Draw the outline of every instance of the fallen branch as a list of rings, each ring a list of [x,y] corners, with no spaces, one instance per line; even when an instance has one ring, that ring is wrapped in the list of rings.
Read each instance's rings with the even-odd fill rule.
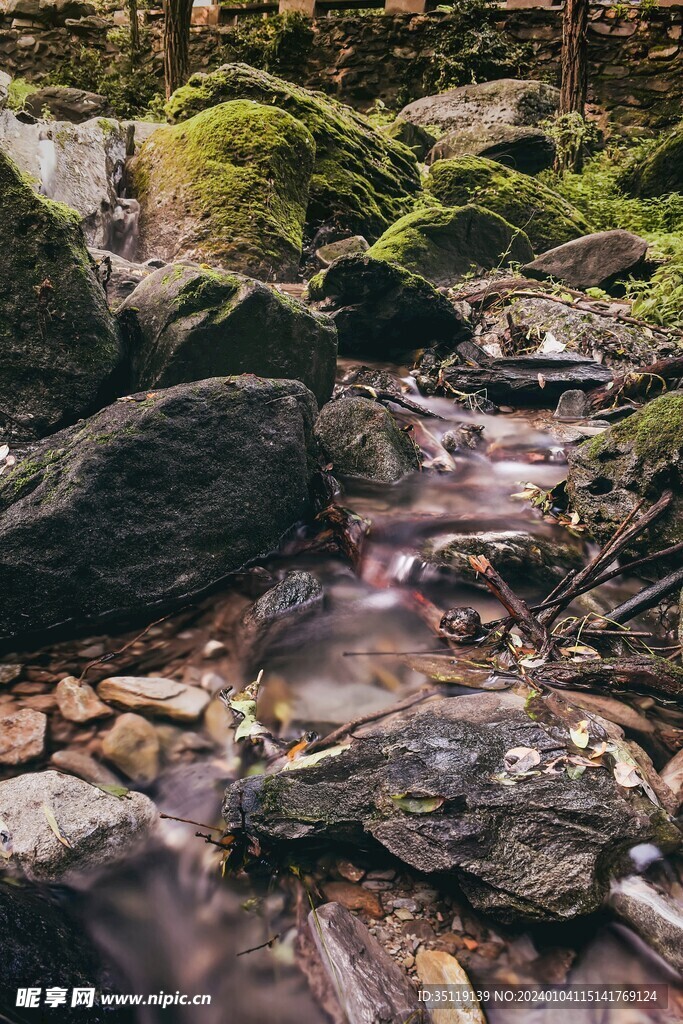
[[[476,572],[480,574],[487,586],[505,608],[523,632],[527,635],[539,652],[548,650],[551,645],[551,640],[547,631],[544,627],[534,616],[531,610],[524,600],[518,597],[491,564],[488,559],[483,556],[469,556],[469,563]]]
[[[683,584],[683,566],[655,583],[644,589],[602,617],[605,629],[615,623],[623,623],[654,607],[673,592],[679,590]],[[600,622],[592,627],[595,633],[603,628]]]
[[[611,695],[618,693],[638,693],[657,697],[664,700],[680,702],[683,697],[683,670],[665,659],[641,655],[628,658],[595,660],[580,662],[554,662],[545,666],[543,670],[543,682],[553,687],[564,689],[590,690]]]
[[[662,386],[656,393],[666,389],[667,382],[683,379],[683,356],[678,356],[660,360],[643,368],[616,376],[611,384],[599,386],[587,395],[591,409],[599,410],[615,404],[615,400],[620,397],[634,399],[647,397],[654,384],[659,381]]]

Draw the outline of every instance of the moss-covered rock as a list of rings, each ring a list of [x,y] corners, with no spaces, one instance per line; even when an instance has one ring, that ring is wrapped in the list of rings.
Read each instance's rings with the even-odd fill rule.
[[[232,374],[253,373],[262,377],[300,380],[312,391],[320,405],[330,397],[335,379],[337,344],[336,328],[328,317],[310,310],[302,303],[262,283],[243,276],[189,265],[178,264],[159,269],[142,281],[120,308],[119,315],[125,333],[129,337],[134,371],[133,390],[155,387],[164,388],[191,381]]]
[[[406,147],[376,129],[366,118],[331,98],[288,83],[274,76],[244,64],[227,64],[210,73],[199,73],[192,76],[187,84],[176,91],[167,105],[168,118],[173,122],[183,121],[200,111],[226,100],[249,99],[282,108],[305,124],[315,139],[316,157],[310,192],[310,203],[307,218],[310,233],[323,224],[333,224],[352,233],[361,233],[372,242],[392,223],[412,207],[412,199],[420,190],[420,179],[415,157]]]
[[[282,534],[309,511],[309,484],[317,465],[313,428],[317,407],[312,394],[298,381],[266,380],[247,375],[234,378],[214,378],[127,398],[40,443],[32,453],[0,477],[0,589],[4,595],[0,615],[0,640],[9,641],[56,626],[75,632],[103,619],[130,619],[198,593],[253,558],[274,549]]]
[[[362,254],[341,257],[309,282],[309,296],[319,310],[330,315],[338,330],[339,349],[342,354],[384,357],[401,356],[436,343],[455,344],[471,334],[471,330],[451,303],[426,280],[396,264]]]
[[[4,153],[0,152],[0,420],[21,436],[44,435],[87,414],[113,398],[122,351],[118,332],[85,246],[78,215],[73,210],[38,196]]]
[[[668,488],[673,492],[673,499],[667,511],[638,542],[638,550],[661,548],[683,541],[683,394],[671,393],[657,398],[642,409],[597,437],[583,443],[570,453],[567,486],[571,506],[587,524],[594,538],[602,543],[606,542],[642,498],[653,504]]]
[[[657,146],[657,148],[625,177],[625,186],[635,195],[647,198],[655,197],[674,192],[683,192],[683,122]]]
[[[525,231],[535,252],[539,253],[591,232],[591,227],[578,210],[536,179],[483,157],[467,156],[454,159],[440,160],[432,165],[426,185],[428,191],[446,205],[453,206],[476,203],[499,214],[516,227]]]
[[[156,255],[168,260],[184,257],[219,265],[258,278],[286,280],[296,275],[302,249],[303,229],[316,144],[306,126],[285,111],[246,100],[221,103],[179,125],[158,128],[143,145],[133,168],[133,186],[141,205],[140,222],[141,259]]]
[[[527,263],[532,256],[531,246],[525,232],[509,224],[499,215],[474,205],[452,208],[438,208],[416,211],[403,217],[384,233],[368,252],[369,256],[399,264],[414,273],[421,275],[437,286],[452,285],[471,272],[477,273],[513,263]]]
[[[324,452],[333,464],[333,472],[346,476],[354,476],[385,483],[395,482],[411,471],[419,469],[419,459],[414,445],[406,433],[400,430],[390,412],[378,403],[363,397],[344,397],[325,406],[318,418],[315,428],[316,436]]]

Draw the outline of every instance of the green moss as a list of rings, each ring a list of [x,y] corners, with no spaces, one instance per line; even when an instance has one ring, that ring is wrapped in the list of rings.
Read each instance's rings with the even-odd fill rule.
[[[531,261],[533,255],[529,241],[523,231],[515,228],[496,214],[477,206],[469,205],[455,208],[441,207],[413,212],[402,218],[384,233],[368,252],[368,256],[398,264],[438,285],[452,284],[469,273]]]
[[[446,205],[454,206],[476,203],[493,211],[527,234],[535,252],[539,253],[590,232],[591,228],[580,212],[560,196],[536,179],[483,157],[468,156],[439,161],[432,165],[426,184],[427,190]]]
[[[309,180],[315,149],[312,137],[303,124],[284,111],[245,100],[222,103],[191,118],[188,122],[158,129],[142,147],[134,172],[136,192],[142,206],[141,233],[153,250],[158,231],[182,235],[186,254],[256,276],[295,273],[300,258]],[[177,227],[178,210],[183,210],[186,220]]]
[[[376,239],[393,222],[411,209],[412,199],[420,192],[420,181],[416,160],[411,151],[374,128],[370,121],[337,101],[294,85],[243,64],[231,64],[208,74],[195,74],[185,86],[175,92],[167,105],[168,118],[173,122],[183,121],[200,111],[226,100],[244,98],[279,107],[306,125],[315,140],[316,156],[310,191],[310,202],[307,217],[309,232],[324,223],[332,222],[352,232],[365,234],[370,240]]]
[[[670,393],[661,396],[645,406],[637,413],[612,427],[609,432],[585,442],[582,448],[592,458],[599,460],[603,452],[624,447],[632,448],[640,460],[651,465],[662,460],[675,461],[679,459],[683,442],[683,396],[676,393]]]

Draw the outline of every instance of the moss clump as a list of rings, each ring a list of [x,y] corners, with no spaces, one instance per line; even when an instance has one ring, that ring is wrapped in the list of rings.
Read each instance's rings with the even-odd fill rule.
[[[475,203],[493,211],[526,233],[535,252],[540,253],[591,232],[591,228],[581,213],[549,188],[536,179],[483,157],[468,156],[438,161],[431,167],[426,186],[428,191],[446,205],[454,206]]]
[[[315,147],[308,129],[285,111],[246,100],[221,103],[179,125],[160,128],[143,145],[133,173],[136,192],[141,203],[141,236],[144,253],[172,258],[180,255],[221,265],[257,277],[288,279],[296,274],[302,248],[303,228]]]
[[[683,122],[670,135],[626,176],[625,181],[626,186],[634,195],[645,198],[652,198],[675,192],[683,192]]]
[[[227,100],[249,99],[281,108],[305,124],[316,142],[316,157],[311,183],[307,223],[310,234],[323,223],[331,223],[374,240],[393,222],[412,208],[412,200],[420,191],[420,179],[415,157],[405,146],[381,133],[364,117],[334,100],[294,85],[244,64],[228,64],[210,73],[194,74],[186,85],[175,92],[166,107],[170,122],[181,122],[207,108]]]
[[[371,257],[397,263],[414,273],[420,274],[437,286],[453,284],[471,272],[487,271],[494,268],[529,262],[534,256],[526,233],[515,228],[497,214],[473,205],[454,208],[438,208],[414,212],[402,218],[384,233],[368,252]]]
[[[661,396],[644,407],[639,412],[613,427],[609,431],[583,444],[593,457],[599,460],[602,453],[615,447],[631,449],[639,459],[650,465],[664,461],[668,463],[680,462],[683,457],[683,395],[670,393]]]

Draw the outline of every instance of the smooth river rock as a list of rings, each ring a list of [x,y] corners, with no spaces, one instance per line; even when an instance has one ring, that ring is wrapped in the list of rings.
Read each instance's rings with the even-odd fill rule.
[[[169,679],[157,677],[111,677],[102,681],[96,689],[100,698],[113,706],[127,710],[135,710],[148,715],[168,718],[182,722],[192,722],[198,719],[209,702],[210,694],[205,690]]]

